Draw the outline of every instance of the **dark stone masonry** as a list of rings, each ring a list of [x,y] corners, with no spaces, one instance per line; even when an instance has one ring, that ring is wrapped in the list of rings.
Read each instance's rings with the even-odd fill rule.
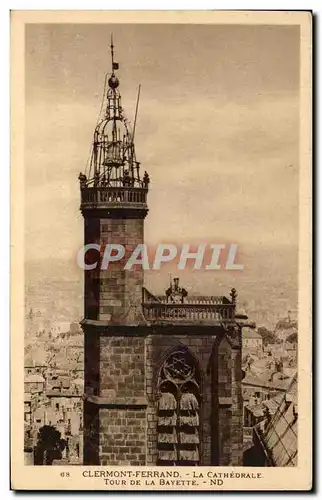
[[[191,460],[181,460],[175,457],[165,460],[166,464],[190,464],[191,461],[200,465],[242,465],[243,441],[242,431],[241,356],[240,344],[227,339],[221,328],[199,325],[187,326],[182,334],[182,325],[171,325],[159,328],[146,326],[127,327],[128,334],[120,333],[120,326],[116,329],[84,323],[85,338],[92,341],[86,343],[85,355],[84,464],[121,465],[150,465],[161,464],[158,436],[162,430],[159,424],[158,406],[162,392],[162,383],[169,383],[171,374],[166,373],[166,380],[162,380],[162,371],[172,353],[178,353],[193,366],[198,384],[193,392],[198,398],[198,454]],[[187,444],[187,451],[193,452]]]

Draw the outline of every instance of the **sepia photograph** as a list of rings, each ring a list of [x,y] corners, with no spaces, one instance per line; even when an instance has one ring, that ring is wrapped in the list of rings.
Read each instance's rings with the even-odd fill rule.
[[[12,434],[17,489],[58,489],[49,485],[58,480],[60,489],[161,489],[210,490],[291,488],[294,476],[294,489],[310,489],[311,475],[311,201],[311,62],[311,17],[309,12],[251,13],[215,13],[204,23],[201,11],[187,15],[108,12],[44,13],[16,12],[12,20],[13,89],[22,83],[13,95],[13,124],[18,126],[12,168],[12,196],[20,197],[20,208],[12,204],[12,241],[17,241],[12,256],[12,364],[18,366],[14,379]],[[13,279],[18,268],[24,280]],[[24,475],[18,481],[18,463]],[[274,467],[286,470],[274,475]]]

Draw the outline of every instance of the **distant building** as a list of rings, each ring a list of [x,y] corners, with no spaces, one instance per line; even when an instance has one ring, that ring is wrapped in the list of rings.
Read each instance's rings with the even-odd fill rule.
[[[272,416],[269,410],[265,413],[265,418],[254,427],[254,446],[245,452],[244,457],[244,465],[251,466],[274,466],[278,467],[293,466],[297,466],[297,454],[298,450],[297,435],[297,421],[298,417],[297,398],[297,376],[295,376],[292,381],[282,400]]]
[[[70,382],[66,380],[66,381],[59,380],[56,385],[54,385],[47,391],[46,395],[50,402],[52,408],[57,411],[64,410],[69,411],[83,408],[82,407],[82,397],[83,391],[82,387],[78,385],[71,387]]]
[[[285,393],[291,380],[287,377],[283,378],[280,373],[267,371],[260,377],[249,372],[242,381],[243,402],[248,402],[252,399],[254,404],[258,404],[265,400],[269,399],[279,393]]]
[[[249,328],[245,328],[243,329],[242,338],[242,346],[243,350],[256,351],[262,351],[263,349],[263,342],[262,337],[256,330]]]
[[[25,377],[24,382],[25,389],[25,393],[31,393],[36,394],[34,393],[42,394],[44,391],[45,384],[45,380],[42,375],[41,375],[37,373],[35,374],[29,374],[29,375]]]
[[[47,355],[45,350],[44,345],[37,345],[33,344],[28,346],[25,350],[24,365],[24,372],[25,376],[32,374],[38,374],[44,376],[47,369],[47,365],[46,360]]]
[[[258,402],[259,400],[255,398],[250,398],[249,402],[244,405],[244,424],[243,433],[244,451],[254,446],[254,427],[267,418],[267,411],[272,417],[275,413],[280,403],[284,396],[284,393],[280,393],[275,396],[271,398],[267,395],[265,400]]]
[[[24,396],[24,420],[25,424],[30,425],[31,425],[31,394],[29,393],[25,393]]]
[[[295,313],[291,313],[291,311],[288,311],[288,316],[285,318],[278,320],[276,324],[274,333],[276,334],[281,341],[286,342],[289,336],[293,334],[297,334],[298,328],[298,324],[296,318],[295,320],[296,315]]]

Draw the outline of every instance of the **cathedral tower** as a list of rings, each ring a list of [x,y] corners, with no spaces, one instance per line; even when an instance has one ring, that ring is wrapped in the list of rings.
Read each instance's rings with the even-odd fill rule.
[[[114,60],[114,48],[112,40],[111,45],[112,72],[107,81],[107,89],[104,98],[104,112],[95,128],[92,146],[92,152],[88,172],[79,175],[81,195],[81,209],[84,219],[85,262],[87,267],[85,275],[84,319],[82,323],[85,341],[84,463],[99,463],[100,434],[104,435],[104,422],[113,422],[113,417],[121,408],[125,415],[136,416],[132,409],[139,392],[138,375],[142,376],[144,347],[140,338],[130,336],[131,330],[143,321],[141,309],[143,281],[143,266],[134,266],[130,270],[124,269],[126,261],[138,244],[142,244],[144,239],[144,219],[148,213],[147,200],[149,177],[147,173],[141,174],[140,165],[136,157],[134,141],[135,125],[132,131],[125,116],[121,102],[120,83],[116,75],[119,65]],[[112,262],[104,262],[104,254],[108,244],[114,251],[108,250]],[[124,252],[122,259],[113,262],[113,253]],[[131,401],[128,413],[126,404]],[[126,329],[127,338],[122,338]],[[135,358],[135,369],[131,369]],[[119,419],[114,420],[116,428]],[[124,341],[127,347],[124,352]]]
[[[87,261],[97,263],[96,267],[85,272],[85,317],[90,320],[126,324],[134,324],[139,321],[138,310],[141,306],[143,279],[143,269],[138,267],[128,271],[124,269],[126,261],[138,244],[142,244],[144,237],[143,233],[144,219],[147,214],[147,196],[149,180],[148,174],[141,175],[140,164],[136,158],[134,142],[134,133],[131,129],[123,111],[119,89],[120,84],[115,72],[119,64],[114,62],[114,47],[112,42],[111,48],[112,60],[112,73],[108,80],[108,87],[105,98],[104,114],[96,126],[93,139],[92,152],[88,175],[80,174],[81,200],[81,209],[85,223],[85,248],[89,245],[86,255]],[[104,266],[103,255],[106,245],[122,245],[126,249],[122,259]],[[96,253],[100,250],[100,260]],[[114,254],[118,251],[114,248]]]
[[[149,177],[146,171],[142,176],[135,152],[134,141],[135,123],[132,131],[124,115],[119,89],[120,83],[116,75],[119,66],[114,60],[114,48],[111,42],[112,72],[108,79],[103,114],[94,131],[91,159],[87,173],[79,175],[86,255],[84,317],[82,324],[85,342],[84,447],[84,465],[242,465],[243,445],[241,343],[242,324],[236,313],[236,290],[232,289],[230,296],[189,296],[176,277],[162,296],[157,296],[143,287],[143,266],[135,265],[129,269],[124,265],[135,248],[144,242],[144,220],[148,212],[147,201]],[[122,259],[113,259],[112,251],[106,254],[105,249],[112,245],[115,253],[122,251]]]

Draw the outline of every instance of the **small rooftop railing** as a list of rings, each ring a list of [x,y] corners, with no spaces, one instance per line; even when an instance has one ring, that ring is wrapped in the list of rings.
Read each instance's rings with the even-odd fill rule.
[[[225,304],[229,304],[230,302],[226,297],[222,296],[189,296],[184,298],[184,305],[212,305]],[[156,295],[155,297],[159,302],[170,305],[174,305],[170,298],[165,295]]]
[[[107,207],[136,206],[139,208],[146,206],[148,189],[144,188],[126,187],[86,187],[81,189],[81,208],[97,208],[107,206]]]
[[[148,321],[157,323],[161,322],[194,323],[192,322],[207,323],[217,323],[234,321],[235,315],[235,305],[230,303],[226,304],[222,303],[199,303],[193,302],[175,303],[154,302],[156,303],[143,303],[143,312],[145,317]]]

